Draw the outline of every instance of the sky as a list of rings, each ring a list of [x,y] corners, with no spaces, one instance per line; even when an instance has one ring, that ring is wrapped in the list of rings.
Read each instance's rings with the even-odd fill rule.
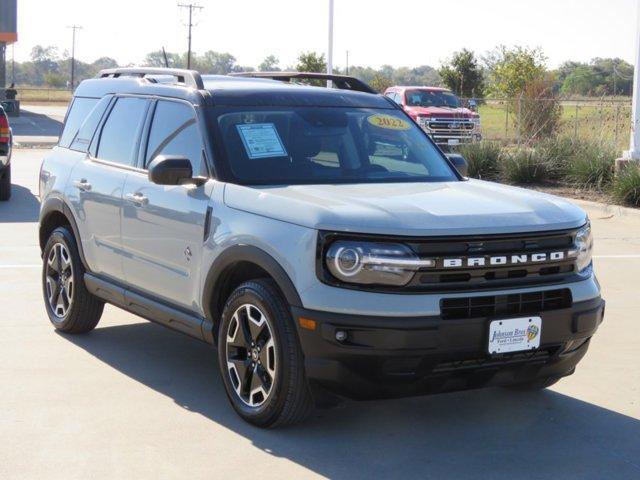
[[[468,48],[481,55],[500,44],[541,47],[547,56],[549,68],[554,68],[566,60],[587,61],[594,57],[620,57],[634,64],[638,0],[378,0],[335,0],[334,44],[334,65],[344,67],[348,49],[350,65],[378,67],[386,63],[395,67],[425,65],[438,66],[457,50]],[[71,49],[71,31],[67,26],[77,23],[83,27],[77,34],[76,57],[89,62],[103,56],[113,57],[121,64],[140,64],[148,52],[165,47],[167,51],[187,51],[186,13],[177,7],[178,0],[18,0],[18,41],[15,45],[15,58],[19,61],[27,60],[33,45],[56,46],[62,51]],[[268,54],[276,55],[282,67],[294,65],[299,52],[311,50],[327,53],[328,0],[198,0],[203,9],[196,14],[193,35],[193,50],[200,53],[209,50],[232,53],[240,65],[257,66]]]

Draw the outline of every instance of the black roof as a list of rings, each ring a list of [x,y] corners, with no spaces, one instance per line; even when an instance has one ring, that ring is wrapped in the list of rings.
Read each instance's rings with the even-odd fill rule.
[[[394,109],[393,105],[381,95],[361,92],[287,83],[273,79],[217,75],[200,75],[194,72],[196,79],[182,77],[182,82],[176,83],[173,77],[189,71],[166,70],[166,75],[162,69],[148,69],[154,73],[141,75],[142,69],[120,69],[101,72],[98,78],[82,81],[73,95],[81,97],[101,97],[108,94],[140,94],[183,99],[196,104],[227,106],[289,106],[356,107]],[[202,89],[194,88],[203,85]]]

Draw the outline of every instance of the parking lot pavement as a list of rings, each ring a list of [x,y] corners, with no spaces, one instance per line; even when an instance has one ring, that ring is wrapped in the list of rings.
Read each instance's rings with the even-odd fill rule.
[[[21,113],[19,117],[10,117],[10,123],[14,137],[14,141],[17,145],[28,146],[39,145],[44,147],[48,147],[56,144],[61,131],[67,108],[67,104],[59,105],[32,105],[29,104],[21,106]]]
[[[607,303],[607,317],[576,373],[545,392],[519,393],[496,389],[381,402],[346,403],[342,408],[319,412],[306,423],[286,430],[264,431],[248,426],[237,417],[229,405],[217,371],[216,355],[208,346],[108,306],[98,329],[85,336],[57,335],[47,320],[41,299],[37,223],[37,173],[44,150],[16,150],[13,162],[15,187],[13,200],[0,206],[0,283],[3,295],[0,376],[0,478],[92,479],[111,478],[374,478],[537,479],[640,478],[640,345],[638,277],[640,270],[640,212],[581,203],[590,213],[596,237],[596,266]]]

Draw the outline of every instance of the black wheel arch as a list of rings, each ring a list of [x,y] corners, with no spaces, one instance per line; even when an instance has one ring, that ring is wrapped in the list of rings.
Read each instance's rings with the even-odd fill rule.
[[[69,225],[75,238],[80,258],[85,269],[89,270],[84,254],[77,224],[74,216],[70,208],[61,197],[53,196],[47,199],[41,206],[39,218],[39,242],[41,253],[42,254],[49,235],[56,227],[63,225]]]
[[[253,265],[258,269],[255,271],[261,271],[273,279],[289,304],[296,307],[302,306],[302,302],[293,282],[282,266],[269,254],[260,248],[249,245],[236,245],[227,249],[218,256],[210,268],[205,281],[202,296],[202,303],[206,318],[212,321],[214,328],[214,333],[217,329],[222,312],[222,307],[225,301],[225,283],[231,274],[238,265]]]

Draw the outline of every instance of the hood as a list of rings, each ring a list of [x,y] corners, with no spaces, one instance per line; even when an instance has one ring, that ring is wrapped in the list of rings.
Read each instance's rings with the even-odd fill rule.
[[[436,107],[415,107],[405,107],[406,112],[412,115],[422,115],[440,118],[473,118],[479,116],[478,114],[466,108]]]
[[[361,233],[421,236],[514,233],[548,231],[581,227],[587,218],[585,212],[567,201],[548,194],[477,180],[455,182],[340,185],[313,185],[252,187],[229,184],[225,185],[224,200],[229,207],[314,229]]]

